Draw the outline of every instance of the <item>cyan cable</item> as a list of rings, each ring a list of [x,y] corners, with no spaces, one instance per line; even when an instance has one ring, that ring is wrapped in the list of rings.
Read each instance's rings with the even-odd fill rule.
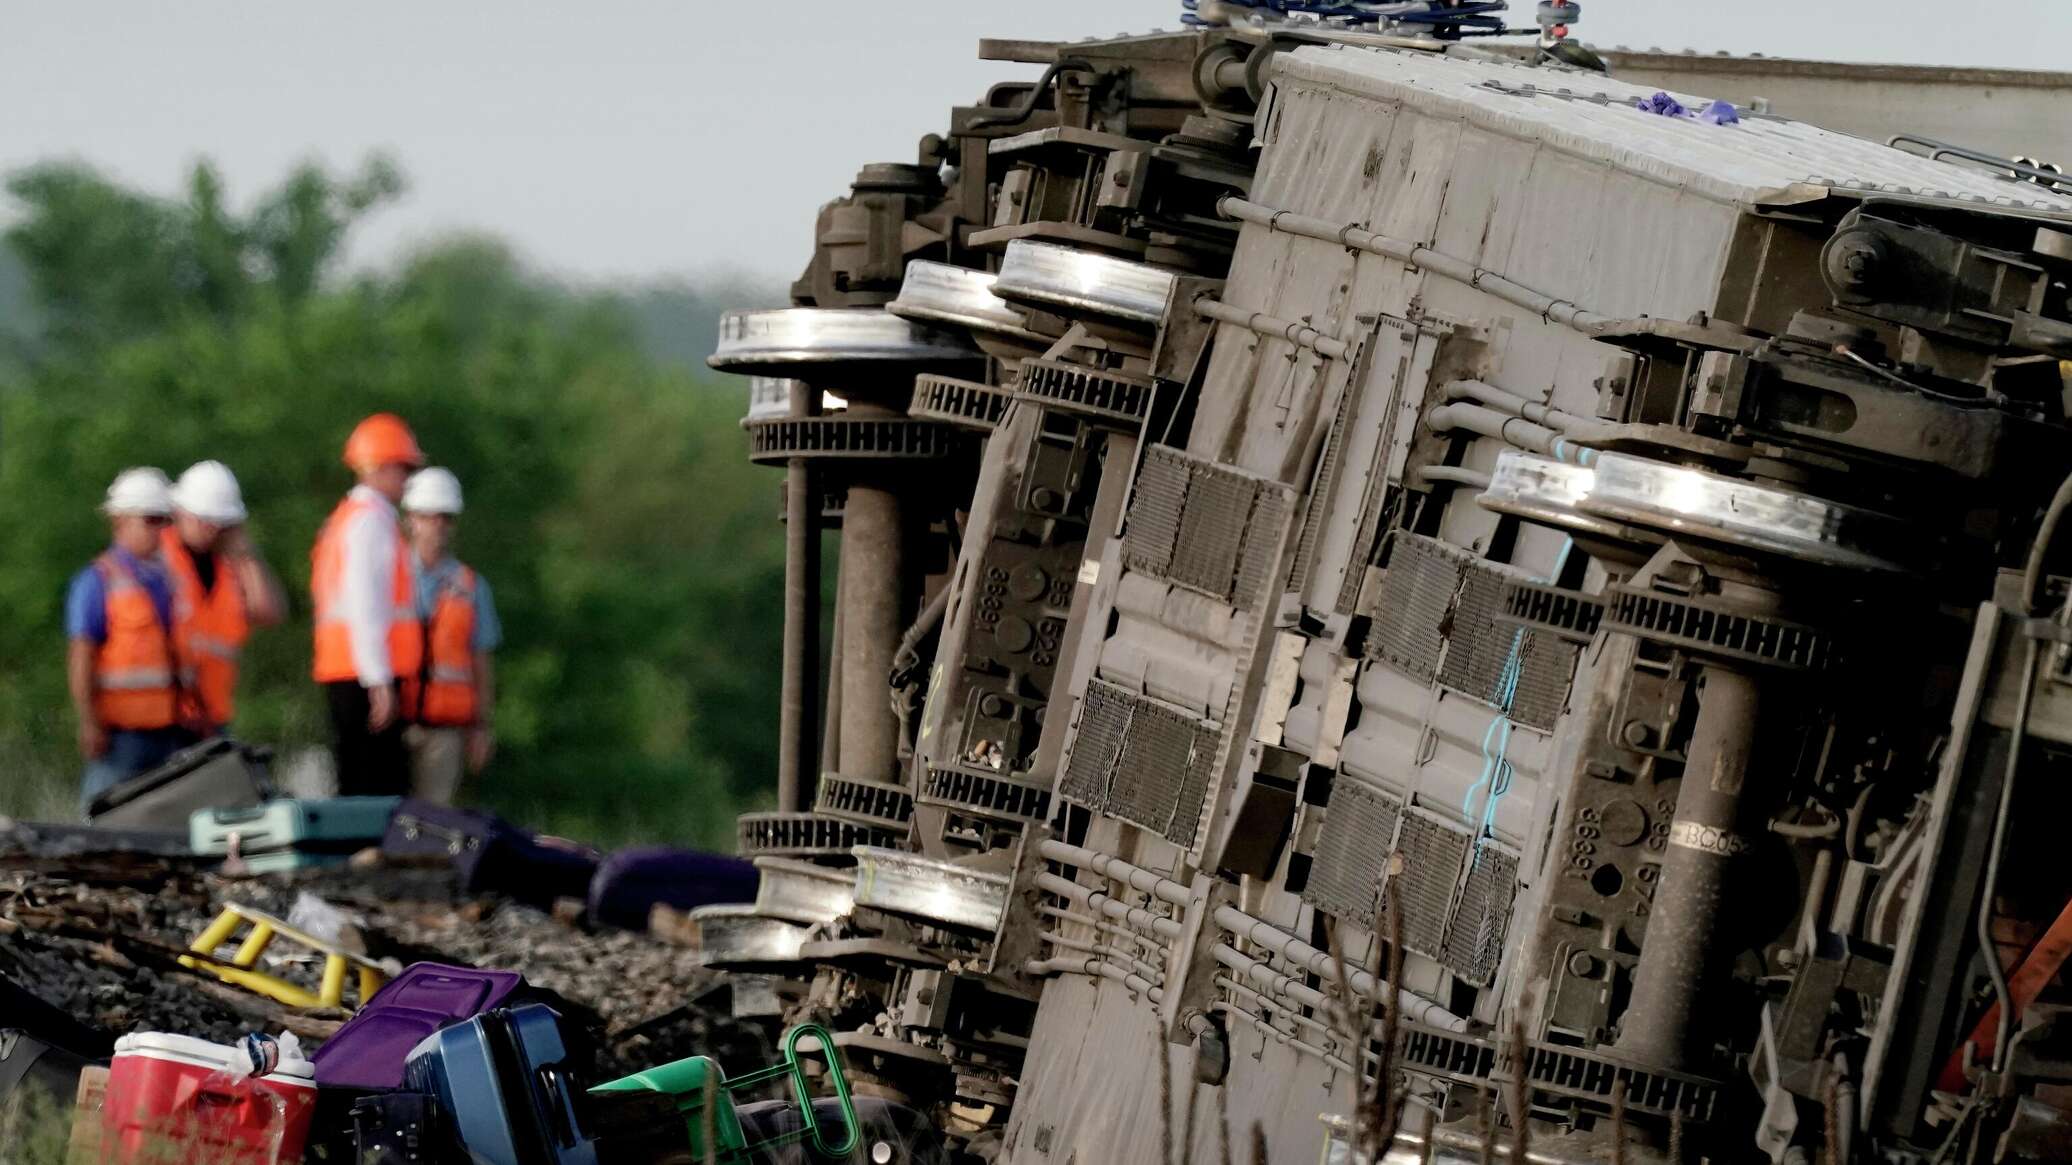
[[[1478,848],[1493,832],[1494,816],[1498,802],[1508,792],[1512,782],[1513,767],[1505,756],[1514,724],[1510,717],[1522,675],[1522,650],[1525,628],[1519,627],[1514,633],[1513,641],[1491,697],[1498,710],[1485,733],[1481,746],[1484,766],[1477,780],[1465,793],[1462,807],[1464,819],[1477,822],[1476,843]],[[1551,582],[1561,577],[1573,547],[1573,538],[1566,538],[1547,577],[1536,581]],[[1472,808],[1476,792],[1487,785],[1488,791],[1479,819]]]

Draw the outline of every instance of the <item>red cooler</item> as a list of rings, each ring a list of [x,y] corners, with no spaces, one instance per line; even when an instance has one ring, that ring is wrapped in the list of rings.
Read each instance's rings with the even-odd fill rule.
[[[228,1165],[295,1165],[301,1158],[316,1094],[312,1066],[305,1058],[283,1059],[274,1071],[256,1079],[241,1075],[246,1058],[237,1048],[171,1033],[136,1033],[116,1041],[103,1110],[103,1162],[113,1165],[169,1165],[174,1162],[203,1161]]]

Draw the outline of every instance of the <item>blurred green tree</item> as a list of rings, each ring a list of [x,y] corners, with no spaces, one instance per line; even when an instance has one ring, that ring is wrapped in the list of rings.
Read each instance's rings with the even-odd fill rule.
[[[253,639],[241,691],[240,735],[291,751],[323,742],[323,709],[308,676],[308,544],[349,480],[339,445],[357,418],[384,408],[408,417],[432,459],[459,474],[469,495],[457,549],[492,581],[506,628],[499,706],[501,756],[470,795],[523,821],[593,840],[664,839],[725,845],[735,811],[768,800],[782,570],[774,481],[742,457],[739,394],[643,347],[626,298],[573,293],[529,273],[494,240],[445,240],[385,274],[342,275],[339,247],[353,226],[403,189],[395,168],[378,160],[346,178],[304,166],[242,215],[230,210],[215,172],[197,166],[183,199],[153,198],[76,165],[36,166],[7,183],[19,211],[4,240],[23,271],[37,326],[0,373],[0,689],[0,813],[63,813],[77,777],[61,663],[63,585],[106,540],[95,506],[110,477],[124,465],[157,464],[172,473],[205,456],[231,464],[246,493],[253,536],[288,585],[297,618]]]

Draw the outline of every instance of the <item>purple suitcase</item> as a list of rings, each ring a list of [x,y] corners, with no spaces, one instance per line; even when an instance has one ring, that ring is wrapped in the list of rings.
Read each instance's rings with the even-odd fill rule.
[[[462,809],[416,800],[403,800],[391,816],[380,847],[389,857],[431,857],[450,862],[465,893],[500,893],[545,909],[561,897],[584,898],[599,861],[594,851],[566,844],[554,844],[484,811]]]
[[[519,972],[467,968],[426,962],[414,964],[375,994],[360,1011],[319,1048],[313,1057],[316,1082],[323,1087],[391,1089],[401,1086],[407,1053],[425,1037],[442,1028],[470,1018],[499,1004],[524,982]]]
[[[759,879],[753,863],[737,857],[662,846],[644,846],[621,849],[604,858],[589,886],[588,909],[591,920],[637,931],[646,931],[652,907],[661,903],[684,911],[712,904],[753,902]]]

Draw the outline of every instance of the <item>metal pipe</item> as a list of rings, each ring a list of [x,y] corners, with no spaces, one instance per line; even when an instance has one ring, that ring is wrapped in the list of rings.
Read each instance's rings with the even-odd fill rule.
[[[1428,465],[1419,468],[1414,475],[1420,482],[1431,483],[1445,482],[1481,489],[1486,489],[1491,483],[1491,475],[1463,467],[1436,465]]]
[[[1488,1165],[1492,1162],[1509,1162],[1513,1160],[1513,1147],[1506,1136],[1495,1137],[1496,1143],[1484,1146],[1478,1133],[1463,1129],[1432,1127],[1423,1133],[1399,1131],[1393,1137],[1390,1148],[1375,1165]],[[1586,1142],[1587,1147],[1578,1148],[1575,1155],[1549,1153],[1543,1149],[1527,1148],[1524,1165],[1602,1165],[1606,1151],[1601,1143]]]
[[[1888,137],[1887,146],[1899,148],[1904,144],[1923,146],[1929,148],[1928,158],[1933,161],[1952,156],[2004,171],[2008,175],[2014,175],[2051,188],[2069,185],[2066,175],[1986,152],[1917,135],[1903,133]]]
[[[789,458],[786,473],[786,546],[780,692],[780,735],[778,761],[778,810],[805,811],[814,797],[818,699],[821,571],[819,498],[808,459]],[[811,416],[819,411],[820,391],[794,379],[789,385],[790,413],[793,417]]]
[[[1277,995],[1296,1004],[1331,1014],[1338,1010],[1336,1003],[1326,995],[1289,976],[1282,975],[1261,961],[1248,957],[1227,944],[1218,943],[1210,951],[1216,962],[1256,983],[1268,993]]]
[[[888,782],[897,780],[898,723],[887,697],[887,681],[905,624],[900,616],[904,591],[904,524],[900,496],[887,482],[867,478],[850,482],[843,514],[839,603],[842,621],[842,705],[839,773],[848,778]],[[898,417],[897,411],[852,400],[848,410],[852,418]]]
[[[2004,1070],[2012,1025],[2014,1004],[2006,973],[1991,933],[1991,922],[2003,851],[2017,784],[2018,769],[2027,728],[2040,657],[2040,640],[2031,636],[2025,652],[2022,676],[1998,801],[1979,906],[1974,917],[1975,936],[1995,993],[1997,1006],[1994,1045],[1991,1051],[1991,1068],[1996,1075]]]
[[[840,732],[842,701],[841,681],[842,669],[842,635],[843,621],[839,601],[832,619],[828,666],[826,673],[826,697],[823,715],[825,724],[821,746],[821,772],[838,772],[840,763]],[[839,596],[839,572],[836,591]]]
[[[1619,1022],[1617,1053],[1658,1069],[1679,1070],[1687,1063],[1696,1003],[1709,981],[1724,882],[1733,860],[1747,843],[1736,833],[1752,747],[1760,726],[1761,686],[1753,676],[1709,663],[1700,674],[1699,703],[1681,783],[1629,1004]]]
[[[1194,300],[1194,307],[1197,313],[1205,317],[1245,328],[1259,334],[1282,338],[1300,347],[1309,348],[1329,358],[1342,359],[1350,353],[1351,347],[1347,342],[1324,333],[1305,322],[1288,320],[1234,306],[1204,294]]]
[[[1035,912],[1040,916],[1054,918],[1068,923],[1087,927],[1098,933],[1132,942],[1162,958],[1168,953],[1168,948],[1154,937],[1115,923],[1076,913],[1048,903],[1039,903]]]
[[[1353,1071],[1350,1063],[1318,1046],[1310,1044],[1291,1034],[1273,1027],[1260,1018],[1226,1001],[1215,1003],[1212,1009],[1224,1015],[1240,1018],[1262,1034],[1284,1045],[1313,1056],[1340,1070],[1349,1072]]]
[[[1338,964],[1328,953],[1317,949],[1273,925],[1226,905],[1215,908],[1212,918],[1226,931],[1286,958],[1308,972],[1328,981],[1335,981],[1339,973]],[[1395,991],[1396,1004],[1401,1010],[1402,1019],[1455,1032],[1466,1030],[1468,1022],[1435,1003],[1407,990]],[[1348,966],[1345,970],[1346,979],[1352,990],[1367,998],[1379,998],[1384,985],[1373,975],[1358,967]]]
[[[1434,408],[1426,415],[1425,423],[1434,432],[1444,433],[1458,429],[1503,441],[1523,450],[1581,466],[1589,466],[1596,461],[1596,451],[1575,444],[1565,435],[1545,426],[1477,404],[1457,402]]]
[[[1231,194],[1218,200],[1218,212],[1225,217],[1264,226],[1271,230],[1338,244],[1349,249],[1377,254],[1470,286],[1540,316],[1546,322],[1557,323],[1591,336],[1634,330],[1648,321],[1614,317],[1586,309],[1573,302],[1534,290],[1503,275],[1413,241],[1376,234],[1355,224],[1335,224],[1323,219],[1268,207]]]
[[[1076,939],[1053,932],[1039,932],[1039,938],[1065,950],[1075,951],[1087,956],[1112,961],[1134,971],[1149,981],[1162,985],[1165,977],[1164,971],[1124,951],[1104,946],[1085,940]]]
[[[1024,973],[1032,977],[1043,977],[1053,974],[1079,974],[1108,979],[1122,983],[1156,1003],[1164,1003],[1163,989],[1145,980],[1140,976],[1093,958],[1054,958],[1045,960],[1028,959],[1023,965]]]
[[[1217,974],[1212,981],[1215,985],[1239,996],[1255,1007],[1272,1010],[1281,1014],[1291,1022],[1312,1030],[1334,1041],[1343,1037],[1343,1033],[1336,1031],[1327,1024],[1311,1016],[1301,1014],[1300,1010],[1248,986],[1229,975]]]
[[[1087,869],[1177,906],[1186,907],[1191,903],[1191,894],[1185,885],[1102,852],[1053,840],[1044,840],[1039,846],[1040,856],[1064,864]]]
[[[1599,419],[1582,417],[1546,405],[1478,380],[1462,379],[1445,384],[1446,395],[1452,400],[1471,400],[1542,426],[1579,439],[1599,438],[1609,436],[1614,427]]]
[[[1129,925],[1145,928],[1162,938],[1177,941],[1183,930],[1177,921],[1119,901],[1104,891],[1095,890],[1046,872],[1037,874],[1034,880],[1038,887],[1066,898],[1077,904]]]

